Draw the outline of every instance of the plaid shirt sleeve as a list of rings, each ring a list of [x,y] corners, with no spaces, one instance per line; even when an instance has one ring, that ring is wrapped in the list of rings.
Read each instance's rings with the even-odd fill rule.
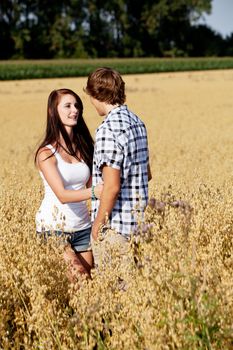
[[[97,133],[96,136],[96,143],[95,148],[96,150],[95,154],[95,158],[96,164],[99,169],[100,170],[103,165],[106,165],[115,169],[120,170],[122,162],[123,162],[124,155],[123,148],[119,143],[117,139],[115,135],[114,136],[111,130],[106,128],[100,128]]]

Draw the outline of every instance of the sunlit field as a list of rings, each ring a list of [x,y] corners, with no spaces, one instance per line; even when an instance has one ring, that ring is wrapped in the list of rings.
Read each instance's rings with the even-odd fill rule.
[[[43,195],[43,188],[33,160],[34,152],[43,135],[45,124],[47,97],[52,89],[65,87],[73,89],[81,96],[84,104],[84,116],[92,134],[101,121],[84,92],[86,78],[53,79],[0,82],[0,122],[1,126],[0,147],[0,349],[81,349],[128,349],[152,350],[157,349],[233,349],[233,170],[233,70],[221,71],[170,73],[124,76],[127,89],[127,104],[147,125],[153,179],[150,184],[151,205],[147,208],[145,223],[140,223],[138,236],[131,243],[131,265],[127,269],[119,266],[118,258],[111,252],[112,266],[106,265],[100,272],[93,271],[92,281],[79,278],[73,285],[68,281],[66,267],[62,259],[62,247],[53,239],[45,244],[36,238],[34,218]]]

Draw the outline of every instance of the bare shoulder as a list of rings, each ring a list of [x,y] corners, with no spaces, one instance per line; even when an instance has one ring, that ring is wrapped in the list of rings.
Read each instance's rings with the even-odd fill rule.
[[[46,147],[44,147],[40,149],[37,155],[37,165],[40,166],[44,161],[49,160],[52,162],[56,162],[56,160],[53,154],[53,151],[50,149]]]

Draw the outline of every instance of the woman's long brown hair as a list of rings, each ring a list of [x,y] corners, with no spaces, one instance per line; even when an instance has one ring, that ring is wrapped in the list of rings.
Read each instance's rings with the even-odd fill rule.
[[[53,90],[50,94],[48,98],[47,113],[47,122],[45,135],[43,140],[39,146],[35,154],[35,164],[37,157],[38,153],[41,149],[49,144],[55,144],[55,150],[57,150],[59,146],[62,147],[59,141],[61,134],[64,140],[67,149],[67,153],[79,160],[83,160],[87,164],[92,172],[92,165],[94,146],[94,142],[89,130],[84,120],[83,115],[83,106],[82,102],[80,98],[76,93],[69,89],[63,88],[64,89]],[[58,113],[57,107],[62,96],[68,94],[74,96],[77,102],[77,107],[79,113],[77,123],[73,128],[73,139],[70,138],[64,126],[61,121],[60,117]],[[72,144],[76,145],[74,150]],[[79,157],[76,155],[79,154]]]

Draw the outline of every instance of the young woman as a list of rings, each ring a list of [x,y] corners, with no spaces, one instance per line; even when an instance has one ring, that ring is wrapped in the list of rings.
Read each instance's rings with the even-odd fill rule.
[[[67,238],[69,245],[65,248],[64,257],[71,267],[71,271],[89,274],[93,264],[93,260],[90,243],[91,223],[87,206],[85,201],[89,199],[93,196],[99,198],[102,190],[102,185],[100,184],[95,187],[91,187],[91,175],[93,151],[93,140],[83,118],[83,105],[79,96],[71,90],[67,89],[59,89],[51,92],[48,99],[47,114],[47,125],[44,139],[38,148],[35,155],[35,162],[39,170],[44,186],[45,192],[43,200],[39,209],[36,215],[36,229],[38,234],[49,235],[52,233],[59,235],[64,234]]]

